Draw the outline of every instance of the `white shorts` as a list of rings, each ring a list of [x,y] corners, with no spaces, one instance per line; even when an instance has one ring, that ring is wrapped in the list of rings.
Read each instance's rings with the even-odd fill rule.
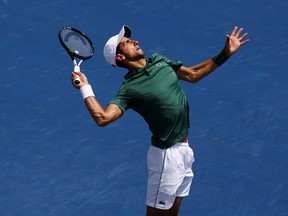
[[[147,158],[148,172],[148,178],[147,195],[146,204],[151,207],[165,210],[170,209],[173,205],[176,197],[181,197],[188,196],[192,181],[194,175],[192,171],[192,165],[194,161],[194,154],[188,143],[177,143],[171,147],[167,149],[162,149],[155,147],[151,145],[149,149]]]

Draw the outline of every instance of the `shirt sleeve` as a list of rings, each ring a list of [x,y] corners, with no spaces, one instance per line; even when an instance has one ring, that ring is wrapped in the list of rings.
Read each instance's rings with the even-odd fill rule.
[[[129,107],[129,103],[130,105],[131,98],[128,92],[124,83],[123,83],[118,91],[118,92],[115,97],[111,100],[109,104],[114,104],[118,106],[122,111],[124,113]]]

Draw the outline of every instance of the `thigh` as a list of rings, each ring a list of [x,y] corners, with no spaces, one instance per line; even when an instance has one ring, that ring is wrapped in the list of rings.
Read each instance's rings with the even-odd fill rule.
[[[151,146],[148,153],[148,174],[147,197],[146,202],[147,206],[154,208],[166,210],[170,209],[173,205],[176,197],[181,197],[188,196],[191,184],[193,177],[193,173],[191,169],[192,164],[194,160],[193,155],[193,150],[187,145],[189,144],[180,143],[172,147],[164,150]]]

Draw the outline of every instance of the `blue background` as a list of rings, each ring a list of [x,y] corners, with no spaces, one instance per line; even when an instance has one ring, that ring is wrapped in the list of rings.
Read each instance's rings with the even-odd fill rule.
[[[0,4],[1,41],[0,46],[1,77],[0,116],[0,216],[71,216],[86,215],[127,216],[144,215],[146,188],[146,154],[150,143],[150,133],[147,126],[136,113],[129,111],[119,120],[104,128],[97,127],[89,115],[83,103],[79,92],[71,86],[70,77],[73,66],[68,56],[59,43],[57,33],[61,26],[70,25],[83,31],[95,42],[96,56],[82,64],[82,71],[88,76],[98,100],[105,106],[115,94],[126,71],[108,66],[102,54],[103,46],[109,37],[118,33],[124,23],[133,29],[132,37],[138,40],[149,57],[154,52],[158,52],[174,60],[182,60],[186,66],[192,66],[213,56],[223,48],[226,36],[237,24],[249,33],[250,43],[243,47],[226,63],[211,75],[196,84],[182,83],[191,107],[190,144],[194,150],[196,159],[193,169],[195,174],[190,196],[184,199],[180,215],[213,216],[288,216],[288,157],[288,122],[287,54],[288,50],[288,2],[281,0],[225,0],[221,1],[209,0],[155,0],[151,1],[119,0],[104,1],[90,0],[75,1],[61,0],[2,0]]]

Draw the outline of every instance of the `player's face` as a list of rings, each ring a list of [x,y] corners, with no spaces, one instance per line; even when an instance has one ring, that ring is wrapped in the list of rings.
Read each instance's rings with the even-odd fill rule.
[[[140,48],[139,43],[138,41],[130,39],[131,38],[124,37],[123,38],[120,43],[119,46],[120,51],[122,55],[124,55],[127,60],[132,61],[136,61],[145,57],[145,52]]]

